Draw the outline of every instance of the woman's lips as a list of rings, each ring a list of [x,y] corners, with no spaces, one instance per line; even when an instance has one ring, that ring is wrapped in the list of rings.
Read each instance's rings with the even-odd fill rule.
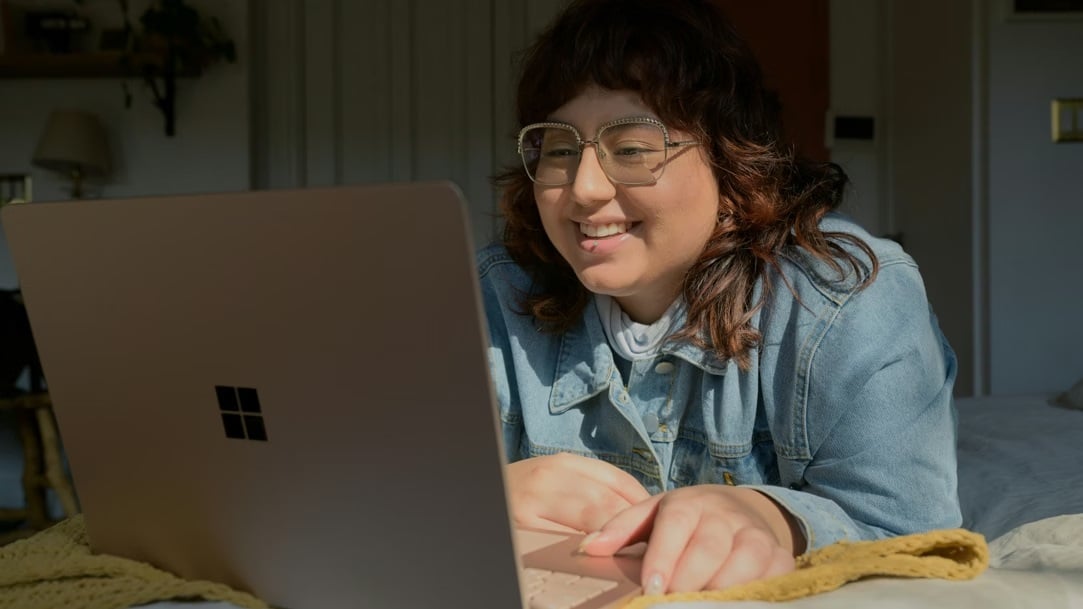
[[[630,238],[638,223],[611,223],[606,225],[596,224],[589,225],[579,224],[579,245],[582,250],[592,255],[606,255],[615,251]]]

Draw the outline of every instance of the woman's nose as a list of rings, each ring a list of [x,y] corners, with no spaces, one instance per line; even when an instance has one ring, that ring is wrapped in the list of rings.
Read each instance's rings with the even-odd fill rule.
[[[586,146],[581,153],[580,160],[572,186],[572,195],[576,202],[582,205],[589,205],[601,201],[610,201],[615,195],[615,187],[604,171],[597,150],[595,146]]]

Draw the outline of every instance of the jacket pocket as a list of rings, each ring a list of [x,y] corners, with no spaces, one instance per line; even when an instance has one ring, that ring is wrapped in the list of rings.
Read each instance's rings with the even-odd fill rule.
[[[679,487],[703,484],[747,485],[752,484],[779,484],[780,480],[773,443],[769,435],[754,437],[752,442],[742,445],[729,445],[713,444],[702,434],[682,432],[675,442],[670,477],[674,486]]]

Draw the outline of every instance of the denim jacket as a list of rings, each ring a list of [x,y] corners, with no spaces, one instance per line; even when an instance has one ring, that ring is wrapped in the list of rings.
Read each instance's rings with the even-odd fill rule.
[[[656,357],[634,361],[627,379],[619,371],[592,300],[576,325],[562,335],[541,332],[535,319],[522,313],[519,298],[532,287],[532,280],[498,244],[481,250],[477,259],[490,341],[488,353],[508,461],[563,452],[599,458],[632,474],[653,494],[683,486],[710,483],[749,486],[769,496],[797,517],[810,550],[841,540],[870,539],[961,525],[955,458],[956,420],[951,396],[957,363],[931,312],[916,263],[895,243],[873,237],[839,214],[826,217],[821,228],[855,234],[871,247],[881,264],[878,276],[866,289],[857,290],[858,275],[846,266],[845,276],[796,246],[782,252],[779,272],[756,284],[756,293],[770,295],[753,321],[763,338],[747,371],[687,342],[667,342]]]

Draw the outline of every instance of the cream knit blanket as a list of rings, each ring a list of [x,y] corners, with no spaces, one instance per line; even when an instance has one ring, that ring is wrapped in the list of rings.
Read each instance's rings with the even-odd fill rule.
[[[261,600],[218,583],[185,580],[140,562],[90,552],[82,516],[75,516],[30,538],[0,547],[0,609],[119,609],[166,599],[219,600],[254,609],[268,607]],[[675,601],[746,600],[786,601],[829,591],[855,580],[875,576],[964,580],[976,577],[988,567],[989,552],[983,536],[962,529],[940,530],[876,541],[840,542],[799,557],[797,571],[771,579],[753,582],[718,591],[638,597],[629,602],[624,609],[642,609],[654,604]]]

